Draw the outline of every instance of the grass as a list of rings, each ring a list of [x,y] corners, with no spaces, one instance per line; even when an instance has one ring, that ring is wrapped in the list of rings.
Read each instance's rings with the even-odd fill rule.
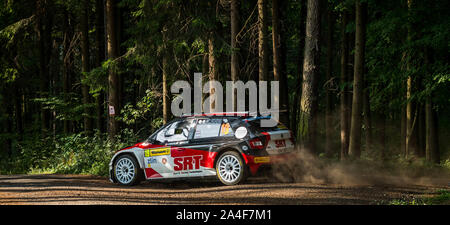
[[[430,205],[450,205],[450,190],[440,190],[436,193],[439,195],[426,199],[425,201]]]
[[[395,199],[388,202],[381,202],[381,204],[394,205],[450,205],[450,190],[441,189],[434,193],[436,195],[435,196],[427,198],[422,198],[402,199]]]

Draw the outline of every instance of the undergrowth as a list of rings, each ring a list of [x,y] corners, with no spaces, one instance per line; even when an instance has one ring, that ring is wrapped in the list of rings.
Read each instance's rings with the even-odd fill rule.
[[[450,205],[450,190],[441,189],[434,193],[435,194],[433,197],[423,198],[400,199],[395,199],[388,202],[383,202],[380,204],[395,205]]]
[[[0,174],[42,174],[47,173],[70,174],[86,174],[104,176],[108,176],[108,165],[111,158],[116,151],[122,148],[129,146],[138,142],[137,138],[133,135],[133,130],[124,130],[121,134],[117,136],[115,141],[110,140],[106,134],[97,133],[88,135],[82,133],[67,135],[58,135],[42,139],[38,137],[30,137],[16,144],[16,149],[11,157],[6,157],[2,156],[0,160]]]

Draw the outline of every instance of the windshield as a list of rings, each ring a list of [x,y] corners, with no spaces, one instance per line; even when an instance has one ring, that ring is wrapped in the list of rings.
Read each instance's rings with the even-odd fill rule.
[[[187,140],[190,132],[194,125],[193,120],[194,119],[189,119],[185,120],[175,120],[166,124],[166,125],[159,129],[153,134],[149,137],[148,142],[158,144],[162,144],[170,142],[174,142],[185,141]]]

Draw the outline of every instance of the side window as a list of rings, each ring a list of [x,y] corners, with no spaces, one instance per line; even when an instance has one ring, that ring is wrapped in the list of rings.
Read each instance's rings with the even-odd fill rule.
[[[166,142],[171,142],[186,141],[188,137],[190,129],[193,127],[193,120],[187,120],[185,121],[176,121],[170,124],[165,128],[160,131],[156,136],[156,140],[162,143]]]
[[[201,138],[205,138],[218,137],[220,132],[222,123],[222,119],[199,119],[197,123],[196,132],[195,130],[194,138],[196,139]]]

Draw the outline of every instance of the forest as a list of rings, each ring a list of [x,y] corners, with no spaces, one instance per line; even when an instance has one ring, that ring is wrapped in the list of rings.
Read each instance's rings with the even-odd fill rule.
[[[0,174],[27,173],[74,173],[107,175],[109,159],[116,150],[144,140],[165,123],[171,120],[170,103],[177,96],[170,93],[170,87],[176,80],[185,80],[193,84],[194,73],[201,72],[204,80],[231,81],[279,81],[281,121],[295,133],[297,143],[317,157],[333,161],[356,161],[409,167],[450,169],[450,91],[450,1],[442,0],[241,0],[0,0],[0,125]]]

